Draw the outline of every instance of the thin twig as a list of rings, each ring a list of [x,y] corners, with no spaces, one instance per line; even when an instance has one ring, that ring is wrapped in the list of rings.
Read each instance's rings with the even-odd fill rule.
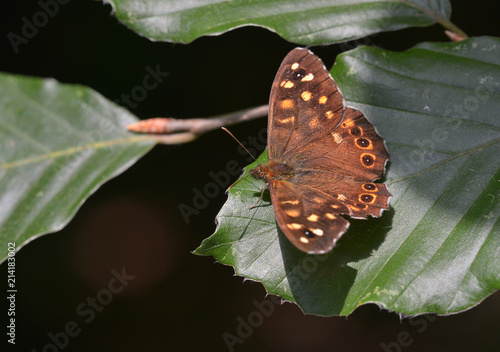
[[[233,113],[207,118],[177,119],[173,118],[164,118],[158,117],[140,121],[127,126],[128,130],[133,132],[153,134],[152,139],[164,144],[176,144],[190,142],[197,138],[204,133],[221,127],[248,121],[268,115],[268,104],[257,107]]]

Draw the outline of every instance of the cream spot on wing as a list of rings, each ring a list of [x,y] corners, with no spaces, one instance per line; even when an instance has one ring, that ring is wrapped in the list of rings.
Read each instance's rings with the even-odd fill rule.
[[[302,224],[294,223],[289,223],[291,224],[287,224],[287,227],[291,229],[297,230],[302,228],[303,226]]]
[[[300,237],[300,240],[301,242],[306,244],[310,242],[309,241],[306,237]]]
[[[293,100],[289,99],[284,99],[286,100],[281,101],[281,108],[286,109],[290,109],[294,107],[294,103]]]
[[[354,124],[355,123],[351,120],[347,120],[343,122],[342,125],[343,127],[348,128]]]
[[[313,214],[308,217],[306,218],[310,221],[315,222],[319,219],[318,215],[314,214]]]
[[[325,104],[327,101],[328,100],[327,96],[321,96],[318,101],[320,104]]]
[[[336,218],[335,215],[334,215],[330,213],[326,213],[325,215],[328,219],[332,220]]]
[[[313,198],[313,201],[317,203],[322,204],[325,202],[325,199],[317,197]]]
[[[282,201],[282,204],[291,204],[295,205],[299,203],[299,200],[285,200],[287,201]]]
[[[305,82],[312,81],[314,79],[314,75],[311,73],[309,73],[309,74],[302,78],[301,81],[301,82]]]
[[[339,135],[341,134],[336,133],[332,133],[332,135],[334,139],[337,144],[340,144],[343,140],[342,136]]]
[[[331,204],[331,207],[335,209],[341,208],[340,207],[340,206],[335,204]]]
[[[332,111],[327,111],[326,110],[325,115],[327,118],[328,119],[330,119],[334,117],[334,115]]]
[[[291,65],[291,69],[294,70],[296,70],[299,66],[299,64],[298,63],[294,63]]]
[[[309,101],[311,98],[312,94],[308,91],[303,91],[301,94],[301,98],[305,101]]]
[[[346,198],[345,195],[341,194],[339,194],[337,198],[342,201],[344,201],[348,198]]]
[[[295,118],[296,117],[292,116],[284,119],[278,119],[275,121],[278,121],[280,123],[294,123]]]
[[[288,216],[293,217],[298,217],[300,215],[300,211],[296,209],[288,209],[286,210],[285,211],[285,212]]]
[[[318,120],[317,118],[313,118],[309,123],[309,127],[312,128],[314,128],[318,126]]]
[[[318,236],[322,236],[324,234],[323,230],[319,229],[314,229],[310,230],[313,231],[311,232]]]
[[[287,88],[292,88],[294,87],[294,83],[290,81],[286,80],[285,80],[280,83],[280,86],[289,89]]]
[[[357,207],[347,204],[347,207],[354,211],[358,211],[361,210]]]

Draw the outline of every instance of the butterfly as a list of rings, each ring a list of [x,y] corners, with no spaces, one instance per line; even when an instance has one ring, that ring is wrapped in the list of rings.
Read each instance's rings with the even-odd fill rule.
[[[267,144],[268,162],[249,171],[251,175],[266,182],[278,226],[288,239],[301,251],[312,254],[328,253],[349,227],[349,221],[343,215],[356,219],[365,219],[369,216],[380,217],[389,207],[390,193],[384,184],[373,182],[383,176],[389,156],[383,140],[360,111],[345,106],[343,97],[337,85],[321,60],[308,49],[296,47],[285,57],[274,80],[270,94]]]

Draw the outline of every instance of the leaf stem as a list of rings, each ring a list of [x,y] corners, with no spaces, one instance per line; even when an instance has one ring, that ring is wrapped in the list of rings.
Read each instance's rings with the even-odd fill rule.
[[[438,20],[438,24],[439,23],[445,28],[451,32],[455,34],[464,39],[467,39],[468,37],[466,33],[460,29],[460,28],[450,21],[445,19],[440,19],[442,20]]]
[[[467,39],[468,37],[466,33],[448,19],[442,17],[436,12],[415,4],[409,0],[399,0],[400,2],[416,9],[424,13],[428,16],[432,18],[438,23],[445,28],[459,37],[463,39]]]

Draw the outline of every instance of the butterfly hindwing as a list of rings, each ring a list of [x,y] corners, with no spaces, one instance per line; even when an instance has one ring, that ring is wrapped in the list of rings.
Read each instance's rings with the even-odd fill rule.
[[[343,118],[341,124],[323,138],[324,143],[330,143],[330,157],[334,162],[343,166],[343,170],[342,174],[346,177],[351,177],[360,181],[373,181],[380,178],[385,171],[385,165],[389,156],[383,140],[376,132],[373,126],[360,111],[350,108],[346,108],[343,114]]]
[[[321,254],[326,253],[334,247],[336,242],[347,229],[350,223],[335,211],[343,206],[343,205],[335,200],[331,203],[326,204],[327,200],[315,191],[297,187],[292,184],[284,182],[271,182],[269,186],[271,196],[271,200],[275,211],[277,223],[282,231],[291,242],[299,249],[307,253]],[[332,205],[337,206],[336,210]]]

